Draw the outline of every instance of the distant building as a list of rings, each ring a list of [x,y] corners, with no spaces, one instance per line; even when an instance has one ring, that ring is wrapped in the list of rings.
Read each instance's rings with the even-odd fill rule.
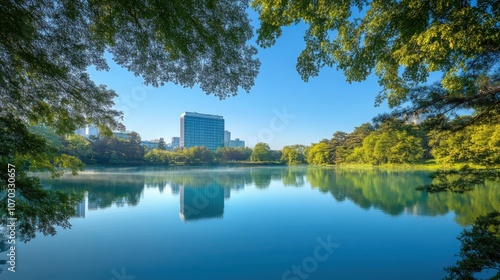
[[[180,137],[172,137],[171,141],[171,145],[170,145],[172,149],[175,149],[180,147]]]
[[[227,146],[225,147],[229,146],[229,142],[231,139],[231,132],[227,130],[225,130],[224,133],[224,146]]]
[[[96,126],[92,125],[89,125],[83,128],[77,129],[74,133],[83,137],[88,138],[91,136],[97,136],[99,133],[98,129]]]
[[[214,151],[218,148],[224,146],[224,120],[222,116],[197,113],[195,112],[186,112],[181,115],[180,122],[180,147],[190,148],[196,146],[203,146]]]
[[[123,139],[128,140],[130,137],[130,132],[113,132],[114,137],[121,139]]]
[[[158,148],[158,145],[159,141],[157,140],[153,140],[151,141],[141,141],[141,146],[143,146],[147,148],[148,149],[153,149]]]
[[[238,138],[235,138],[237,139],[231,140],[230,139],[229,144],[228,146],[232,148],[237,148],[239,147],[244,148],[245,146],[245,141],[243,141]]]

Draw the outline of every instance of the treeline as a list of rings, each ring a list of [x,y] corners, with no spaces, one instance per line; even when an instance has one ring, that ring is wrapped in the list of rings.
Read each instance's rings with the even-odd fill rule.
[[[236,162],[269,162],[293,164],[305,163],[319,165],[364,164],[380,165],[387,164],[411,164],[423,162],[430,159],[435,159],[436,163],[446,166],[450,166],[457,163],[467,163],[481,165],[500,165],[500,124],[471,125],[459,131],[433,129],[425,121],[420,124],[410,124],[398,119],[391,118],[374,124],[365,123],[357,127],[350,133],[339,131],[335,132],[331,139],[324,139],[309,146],[301,145],[286,146],[281,150],[271,150],[267,143],[257,143],[254,148],[238,148],[222,147],[214,151],[201,147],[182,148],[168,151],[162,138],[157,148],[149,149],[141,146],[141,136],[135,132],[130,133],[128,139],[112,137],[92,137],[88,139],[78,135],[59,137],[50,128],[38,127],[31,128],[35,133],[41,135],[62,154],[74,156],[86,164],[115,165],[139,165],[143,164],[160,165],[207,165]]]
[[[457,163],[465,163],[482,165],[486,164],[493,165],[500,163],[500,124],[472,125],[460,131],[431,129],[425,121],[420,124],[408,124],[401,120],[392,118],[376,124],[367,123],[355,128],[351,134],[340,131],[335,132],[331,139],[324,139],[309,146],[297,145],[287,146],[283,148],[282,160],[288,163],[306,163],[319,165],[362,164],[371,164],[375,165],[388,164],[409,164],[418,163],[432,158],[439,164],[450,166]]]
[[[144,162],[148,164],[161,165],[204,165],[221,164],[237,162],[271,162],[280,163],[281,155],[281,151],[277,150],[271,150],[268,144],[262,143],[258,143],[253,149],[246,147],[245,148],[239,147],[235,148],[231,147],[221,147],[214,151],[204,147],[200,147],[180,148],[169,151],[157,148],[153,149],[145,149]]]
[[[72,156],[89,165],[95,164],[102,165],[203,165],[221,164],[236,162],[270,162],[281,163],[281,151],[277,150],[271,150],[268,144],[262,143],[256,144],[254,148],[240,148],[222,147],[214,151],[204,147],[179,148],[171,151],[166,150],[166,146],[162,138],[160,140],[157,148],[149,149],[141,145],[141,138],[138,133],[132,132],[128,134],[128,139],[114,137],[98,137],[92,136],[88,139],[78,135],[74,134],[64,137],[58,136],[51,128],[45,127],[38,126],[30,128],[33,132],[44,137],[49,142],[54,146],[58,153]]]

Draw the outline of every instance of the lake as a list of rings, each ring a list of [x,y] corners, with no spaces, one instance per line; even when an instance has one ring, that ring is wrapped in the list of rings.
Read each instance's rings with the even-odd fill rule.
[[[75,217],[71,219],[72,229],[59,229],[56,236],[39,235],[27,243],[17,243],[17,265],[15,274],[6,270],[7,266],[2,264],[1,279],[25,280],[36,279],[103,279],[110,280],[189,279],[401,279],[441,279],[445,274],[443,267],[455,264],[460,244],[456,237],[478,216],[500,208],[500,187],[489,184],[464,195],[445,193],[433,194],[415,190],[417,186],[430,183],[429,172],[296,166],[282,167],[156,168],[121,168],[89,169],[75,177],[70,175],[57,179],[42,178],[43,185],[49,189],[83,192],[85,199],[78,205]]]

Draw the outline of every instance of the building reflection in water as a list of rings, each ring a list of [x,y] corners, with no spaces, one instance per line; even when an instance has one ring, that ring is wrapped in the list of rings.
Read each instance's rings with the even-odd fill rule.
[[[229,197],[229,193],[224,188],[214,184],[208,186],[200,187],[184,186],[180,186],[180,213],[179,213],[181,220],[186,221],[214,218],[222,218],[224,210],[224,200],[225,196]]]
[[[85,192],[83,200],[81,202],[77,204],[76,208],[76,212],[74,217],[83,218],[85,218],[88,202],[88,192]]]

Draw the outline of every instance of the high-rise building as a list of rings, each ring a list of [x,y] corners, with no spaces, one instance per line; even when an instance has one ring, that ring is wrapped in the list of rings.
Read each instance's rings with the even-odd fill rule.
[[[197,113],[195,112],[186,112],[181,115],[180,122],[180,147],[190,148],[196,146],[203,146],[214,151],[218,148],[224,146],[224,120],[222,116]]]
[[[224,146],[229,146],[229,142],[231,139],[231,132],[227,130],[225,130],[224,133]]]

